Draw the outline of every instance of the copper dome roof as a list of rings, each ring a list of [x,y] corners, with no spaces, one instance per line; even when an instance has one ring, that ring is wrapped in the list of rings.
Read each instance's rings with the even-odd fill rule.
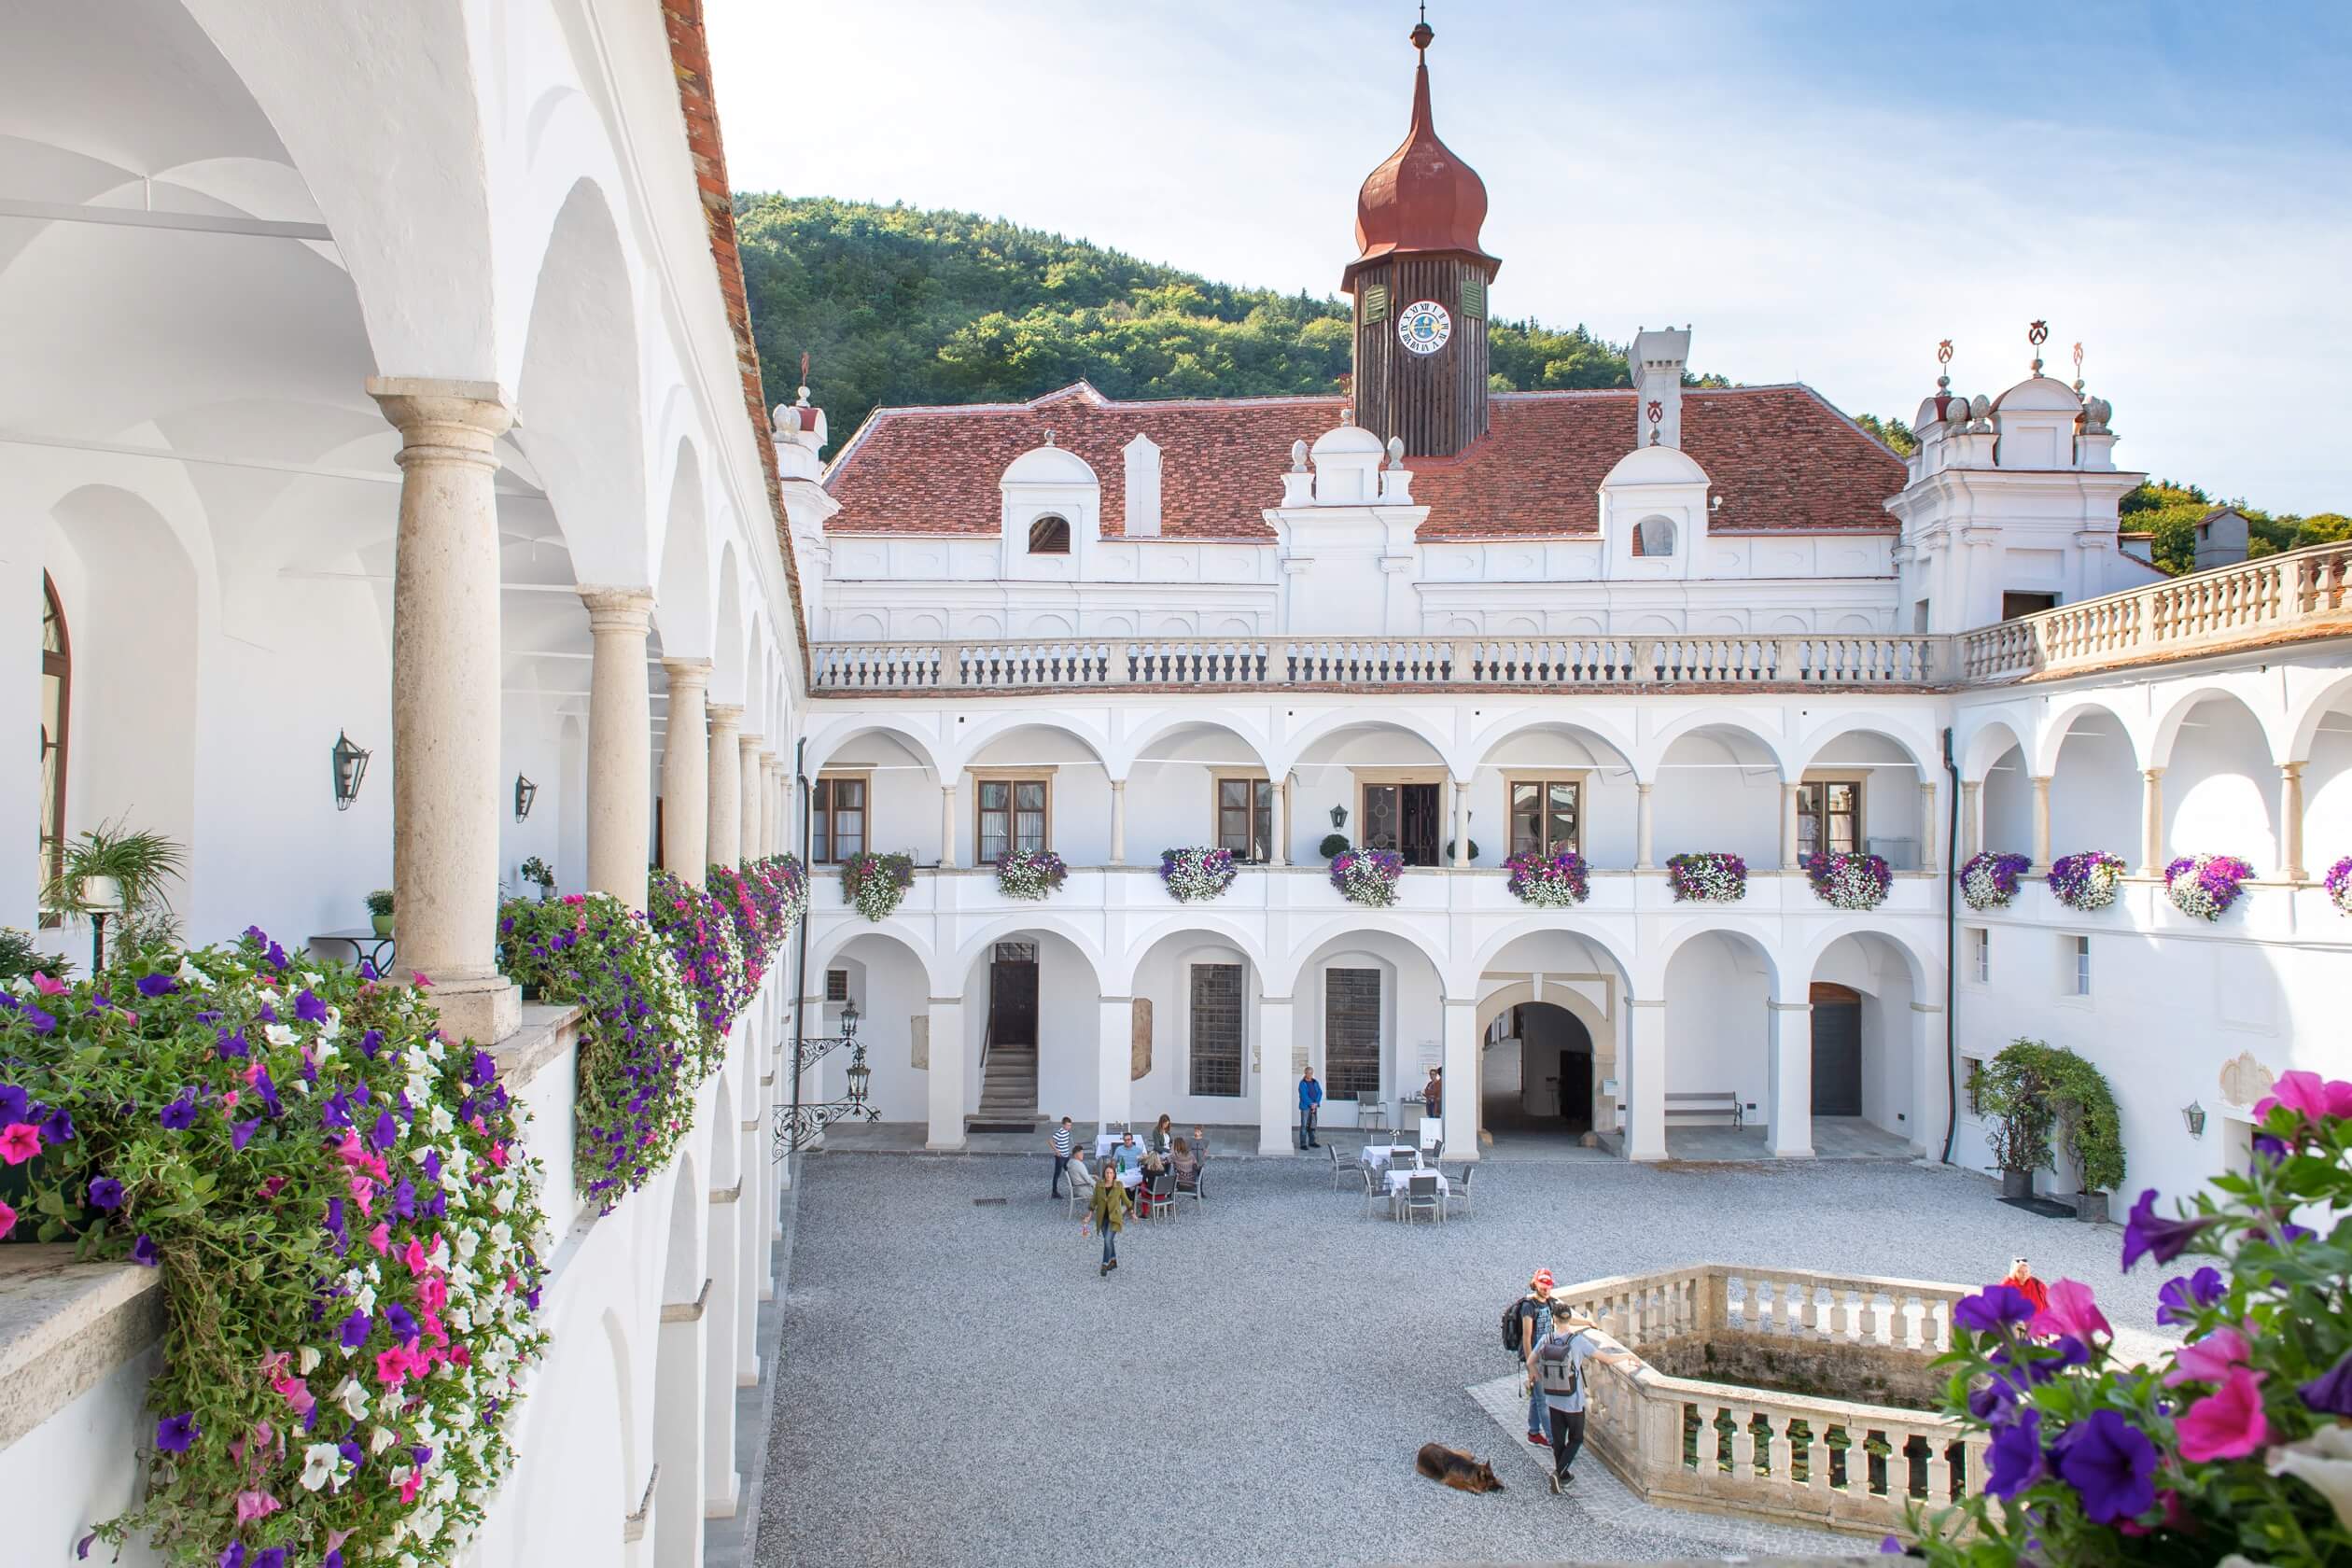
[[[1489,204],[1482,178],[1440,140],[1434,129],[1425,50],[1434,33],[1423,22],[1411,35],[1421,57],[1417,66],[1411,122],[1405,141],[1365,178],[1360,190],[1355,228],[1359,255],[1343,274],[1342,289],[1351,292],[1359,270],[1394,254],[1454,254],[1482,264],[1491,279],[1501,262],[1479,248],[1480,231]]]

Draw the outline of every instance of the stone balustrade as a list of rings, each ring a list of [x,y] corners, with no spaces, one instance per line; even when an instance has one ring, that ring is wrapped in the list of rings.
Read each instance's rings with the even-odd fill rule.
[[[1729,1382],[1744,1367],[1769,1365],[1773,1379],[1924,1399],[1942,1381],[1930,1364],[1951,1345],[1951,1309],[1964,1290],[1937,1282],[1701,1265],[1568,1286],[1568,1299],[1601,1325],[1605,1349],[1628,1353],[1590,1364],[1588,1440],[1612,1470],[1644,1500],[1873,1533],[1901,1528],[1910,1505],[1944,1506],[1983,1484],[1984,1439],[1940,1414],[1807,1393],[1783,1393]],[[1708,1378],[1678,1375],[1703,1366]]]

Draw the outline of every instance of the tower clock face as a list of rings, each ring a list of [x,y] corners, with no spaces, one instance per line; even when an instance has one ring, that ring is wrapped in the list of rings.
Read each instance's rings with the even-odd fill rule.
[[[1398,336],[1403,348],[1414,354],[1423,356],[1434,354],[1445,346],[1451,333],[1451,317],[1442,305],[1433,301],[1420,301],[1402,310],[1398,319]]]

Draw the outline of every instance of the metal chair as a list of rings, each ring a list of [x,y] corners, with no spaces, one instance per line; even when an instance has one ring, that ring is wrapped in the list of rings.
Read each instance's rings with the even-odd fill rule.
[[[1393,1210],[1393,1201],[1387,1185],[1385,1172],[1360,1166],[1356,1168],[1361,1180],[1365,1217],[1371,1217],[1376,1205],[1385,1204]]]
[[[1416,1171],[1408,1176],[1402,1198],[1403,1216],[1408,1223],[1416,1211],[1426,1211],[1435,1220],[1442,1222],[1441,1190],[1439,1175],[1434,1171]]]
[[[1477,1166],[1468,1166],[1456,1177],[1451,1178],[1449,1186],[1443,1195],[1447,1211],[1459,1204],[1465,1213],[1471,1211],[1471,1187]]]
[[[1175,1207],[1176,1185],[1172,1171],[1163,1170],[1146,1179],[1150,1210],[1147,1218],[1154,1222],[1171,1217]]]
[[[1096,1187],[1096,1178],[1091,1178],[1083,1184],[1072,1175],[1069,1183],[1068,1205],[1070,1214],[1074,1215],[1080,1207],[1091,1204]]]
[[[1343,1163],[1340,1152],[1337,1143],[1326,1145],[1330,1160],[1333,1190],[1339,1190],[1343,1180],[1349,1174],[1349,1167]]]
[[[1366,1101],[1359,1101],[1357,1125],[1360,1130],[1375,1130],[1387,1131],[1390,1126],[1386,1103],[1377,1099]]]
[[[1207,1160],[1197,1162],[1193,1179],[1188,1183],[1180,1177],[1175,1183],[1176,1193],[1180,1196],[1191,1196],[1198,1206],[1205,1197],[1205,1179]]]

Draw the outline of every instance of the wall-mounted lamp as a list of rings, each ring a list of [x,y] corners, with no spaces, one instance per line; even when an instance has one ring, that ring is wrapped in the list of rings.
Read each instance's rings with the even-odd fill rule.
[[[1343,805],[1335,805],[1330,810],[1330,820],[1335,831],[1343,828],[1348,813],[1347,807]]]
[[[335,805],[338,811],[346,810],[357,798],[371,752],[354,745],[345,734],[341,731],[332,750],[333,779]]]
[[[539,787],[518,772],[514,788],[514,811],[516,821],[527,819]]]
[[[2205,1128],[2207,1113],[2199,1102],[2193,1100],[2181,1111],[2188,1130],[2192,1139],[2201,1139]]]
[[[855,1039],[860,1019],[860,1015],[853,1001],[844,1002],[839,1021],[842,1036],[846,1039]]]

